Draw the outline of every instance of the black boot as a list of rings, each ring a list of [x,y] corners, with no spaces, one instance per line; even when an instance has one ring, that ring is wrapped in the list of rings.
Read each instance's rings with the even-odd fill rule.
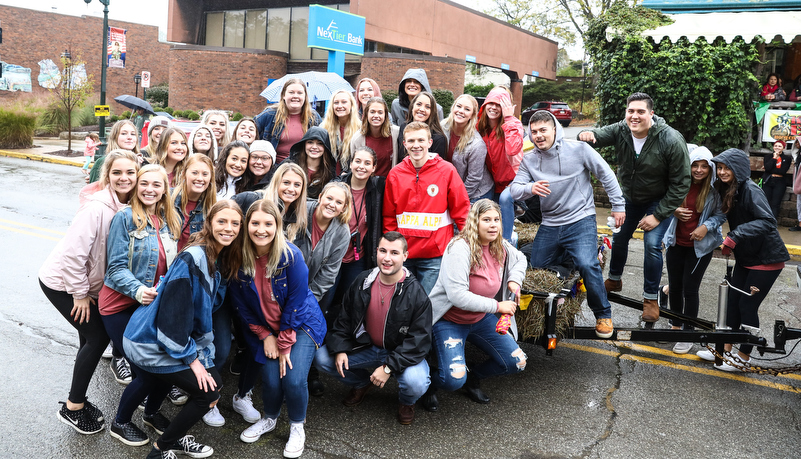
[[[430,386],[426,393],[421,397],[420,401],[421,405],[426,411],[431,412],[438,412],[438,399],[436,393],[438,391]]]
[[[323,396],[325,388],[324,384],[320,381],[319,377],[319,373],[316,367],[312,366],[310,369],[308,376],[308,387],[310,395],[317,397]]]
[[[469,373],[468,372],[467,380],[464,386],[467,396],[472,400],[477,403],[486,404],[490,402],[490,398],[481,390],[480,385],[480,380],[476,377]]]

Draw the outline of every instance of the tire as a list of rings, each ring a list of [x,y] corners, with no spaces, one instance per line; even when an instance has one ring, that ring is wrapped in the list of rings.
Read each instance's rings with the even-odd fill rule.
[[[571,121],[560,121],[560,124],[564,127],[568,127],[570,125]]]

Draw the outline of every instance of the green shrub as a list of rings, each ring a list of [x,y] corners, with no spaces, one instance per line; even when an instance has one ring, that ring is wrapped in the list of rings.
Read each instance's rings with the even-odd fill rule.
[[[449,115],[451,107],[454,101],[454,97],[453,93],[449,90],[437,89],[433,89],[432,91],[437,103],[442,107],[444,117],[447,117]]]
[[[33,144],[32,140],[37,121],[37,117],[35,115],[17,112],[13,112],[0,109],[0,148],[30,148]]]
[[[398,92],[395,90],[386,90],[384,91],[380,91],[382,92],[382,96],[385,101],[390,108],[391,110],[392,101],[398,97]]]
[[[123,111],[120,115],[121,118],[126,119],[130,118],[131,116],[131,111],[125,110],[127,111]]]
[[[244,116],[243,114],[239,112],[235,112],[231,117],[231,121],[237,121],[241,120]]]
[[[100,118],[94,116],[94,104],[87,104],[82,107],[74,110],[73,109],[72,118],[72,123],[73,127],[78,126],[90,126],[98,124]]]
[[[195,111],[188,111],[187,118],[192,121],[196,121],[200,119],[200,115]]]
[[[168,106],[164,106],[166,107],[162,110],[171,115],[174,115],[174,109]]]
[[[116,115],[110,115],[112,116],[108,117],[107,122],[112,124],[120,120],[120,117]]]
[[[468,94],[477,97],[486,97],[489,92],[494,86],[494,84],[490,83],[486,85],[481,85],[469,84],[465,85],[464,90],[464,94]]]
[[[167,83],[164,83],[147,89],[147,101],[154,105],[167,106],[169,97],[169,88]]]

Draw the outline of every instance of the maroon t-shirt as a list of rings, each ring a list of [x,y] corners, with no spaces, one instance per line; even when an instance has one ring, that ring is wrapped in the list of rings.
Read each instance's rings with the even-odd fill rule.
[[[370,296],[370,301],[365,318],[365,328],[374,346],[384,349],[384,327],[387,315],[396,286],[396,284],[392,284],[388,285],[381,282],[379,278],[376,278],[371,287]]]
[[[185,247],[188,242],[190,235],[190,226],[189,217],[196,208],[198,203],[197,201],[188,201],[186,204],[186,213],[184,216],[185,221],[182,230],[181,236],[178,242],[177,247],[179,252]]]
[[[693,247],[694,243],[690,238],[690,234],[699,226],[700,214],[696,209],[697,199],[701,190],[701,184],[697,184],[693,183],[685,200],[684,206],[692,211],[691,217],[686,222],[678,221],[676,231],[676,244],[685,247]]]
[[[366,209],[366,203],[364,202],[365,189],[358,190],[352,190],[354,207],[349,224],[351,234],[358,229],[360,237],[360,247],[359,256],[361,260],[365,256],[364,243],[367,234]],[[343,263],[350,263],[356,260],[352,239],[343,258]]]
[[[451,132],[448,147],[448,155],[445,159],[450,162],[452,161],[454,151],[461,137],[456,135],[455,136],[453,132]]]
[[[389,172],[392,167],[392,161],[393,145],[391,137],[372,137],[371,135],[367,135],[365,139],[366,146],[369,147],[375,151],[377,157],[375,175],[381,177],[387,177]]]

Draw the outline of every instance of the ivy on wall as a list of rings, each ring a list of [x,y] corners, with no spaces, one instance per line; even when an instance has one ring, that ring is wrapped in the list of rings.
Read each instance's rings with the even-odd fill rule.
[[[691,44],[685,37],[671,44],[667,39],[656,45],[652,39],[641,36],[640,32],[671,22],[661,13],[641,7],[612,9],[593,23],[584,38],[598,77],[596,91],[600,107],[600,126],[613,123],[623,118],[627,96],[634,92],[646,92],[654,99],[655,112],[681,133],[688,142],[706,146],[715,153],[731,147],[743,148],[749,142],[753,105],[758,89],[758,82],[752,71],[758,63],[758,42],[746,43],[739,37],[730,44],[718,39],[709,44],[702,38]],[[607,42],[607,31],[615,38]]]

